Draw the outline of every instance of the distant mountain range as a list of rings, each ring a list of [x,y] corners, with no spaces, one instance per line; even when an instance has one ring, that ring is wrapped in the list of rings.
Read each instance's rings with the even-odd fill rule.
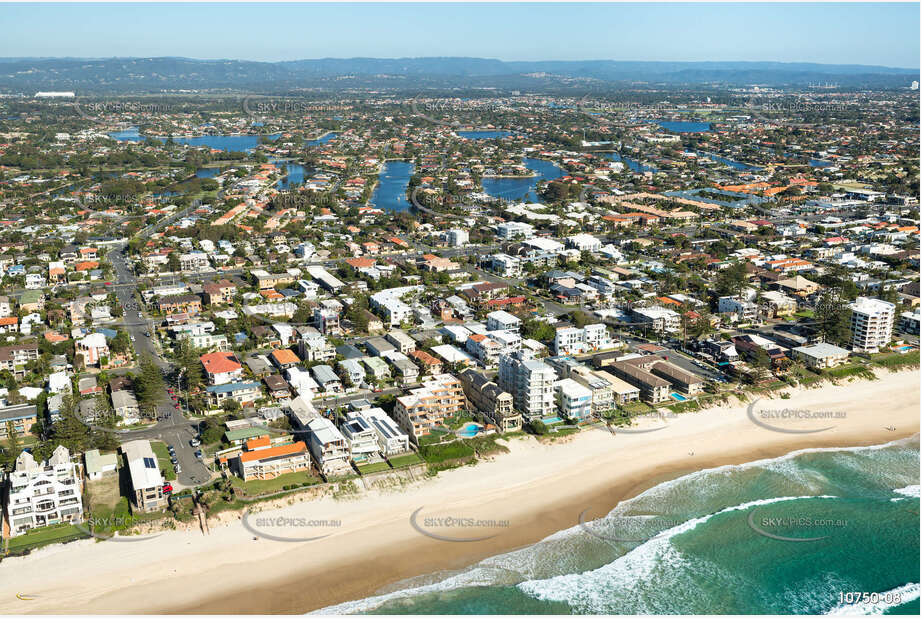
[[[866,88],[905,88],[919,78],[919,70],[876,66],[765,62],[650,62],[602,60],[509,62],[491,59],[456,57],[405,58],[397,59],[356,58],[340,59],[331,58],[275,62],[258,62],[239,60],[202,60],[183,58],[161,57],[157,58],[0,58],[0,92],[29,94],[36,90],[74,90],[81,94],[108,92],[157,92],[168,90],[276,91],[295,88],[316,88],[328,90],[367,87],[404,91],[422,88],[477,88],[518,89],[530,91],[616,87],[627,85],[716,87],[758,85],[773,87],[803,87],[832,84],[843,89]]]

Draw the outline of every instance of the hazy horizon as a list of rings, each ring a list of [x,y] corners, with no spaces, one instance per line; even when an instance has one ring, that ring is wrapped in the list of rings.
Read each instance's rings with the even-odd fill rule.
[[[268,62],[332,58],[376,58],[385,59],[451,57],[484,58],[513,62],[609,60],[627,62],[765,62],[859,65],[918,69],[919,32],[917,26],[921,12],[917,3],[798,3],[768,4],[722,3],[641,4],[623,3],[583,4],[534,3],[530,4],[226,4],[0,4],[0,20],[20,26],[0,41],[0,58],[64,58],[87,59],[173,57],[208,60],[245,60]],[[548,47],[561,53],[547,54]]]

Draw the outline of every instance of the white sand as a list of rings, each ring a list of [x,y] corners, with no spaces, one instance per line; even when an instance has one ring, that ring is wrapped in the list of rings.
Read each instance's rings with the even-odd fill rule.
[[[774,432],[752,423],[744,406],[722,407],[670,418],[660,432],[612,435],[602,430],[585,431],[566,442],[542,443],[532,438],[509,440],[510,453],[477,465],[441,473],[435,478],[388,492],[372,491],[353,499],[337,500],[331,497],[293,504],[271,514],[289,517],[341,521],[341,527],[289,526],[264,528],[268,533],[289,537],[331,536],[304,544],[258,539],[236,522],[213,528],[207,537],[199,532],[170,532],[144,542],[81,542],[46,548],[26,557],[5,559],[0,565],[0,610],[9,613],[152,613],[184,610],[196,612],[235,610],[260,613],[300,612],[370,594],[383,585],[412,575],[465,565],[481,557],[536,541],[554,530],[575,525],[581,512],[590,507],[588,518],[601,517],[617,501],[663,479],[706,467],[770,457],[801,448],[882,443],[919,432],[919,374],[912,371],[881,375],[881,379],[793,392],[791,399],[760,400],[754,410],[791,408],[845,413],[846,417],[796,422],[758,418],[781,428],[810,429],[832,426],[827,432],[797,434]],[[422,537],[410,524],[410,515],[422,506],[418,521],[437,516],[466,517],[488,520],[509,520],[509,528],[425,528],[455,539],[497,534],[497,538],[481,543],[446,543]],[[33,597],[31,601],[18,600],[17,593]],[[291,581],[303,583],[293,591]]]

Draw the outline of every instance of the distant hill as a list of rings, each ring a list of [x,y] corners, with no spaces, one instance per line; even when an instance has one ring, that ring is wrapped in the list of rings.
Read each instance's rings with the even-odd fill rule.
[[[511,62],[480,58],[446,57],[386,59],[368,58],[327,58],[268,63],[237,60],[200,60],[182,57],[89,59],[71,58],[0,58],[0,91],[29,93],[39,90],[74,90],[82,94],[105,92],[157,92],[165,90],[240,90],[256,91],[311,87],[338,90],[348,87],[373,87],[401,90],[423,87],[463,87],[518,88],[566,83],[572,86],[591,82],[599,86],[633,83],[672,86],[739,86],[756,84],[773,87],[803,87],[813,84],[833,83],[844,89],[863,88],[906,88],[919,77],[919,70],[877,66],[763,62],[643,62],[602,60]]]

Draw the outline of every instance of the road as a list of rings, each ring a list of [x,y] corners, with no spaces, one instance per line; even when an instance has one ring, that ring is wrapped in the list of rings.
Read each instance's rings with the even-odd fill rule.
[[[189,420],[177,409],[169,392],[164,390],[162,400],[157,409],[158,422],[152,427],[118,435],[124,441],[140,438],[161,440],[174,447],[181,469],[177,479],[179,485],[189,487],[207,483],[212,475],[205,465],[194,456],[195,449],[188,443],[197,433],[195,427],[198,423]],[[116,274],[115,293],[124,311],[123,325],[131,337],[137,360],[147,353],[164,373],[170,372],[171,366],[161,355],[155,344],[155,339],[149,335],[151,331],[150,320],[144,316],[136,298],[137,281],[126,262],[125,245],[119,245],[108,255]],[[174,384],[174,390],[179,391]]]

